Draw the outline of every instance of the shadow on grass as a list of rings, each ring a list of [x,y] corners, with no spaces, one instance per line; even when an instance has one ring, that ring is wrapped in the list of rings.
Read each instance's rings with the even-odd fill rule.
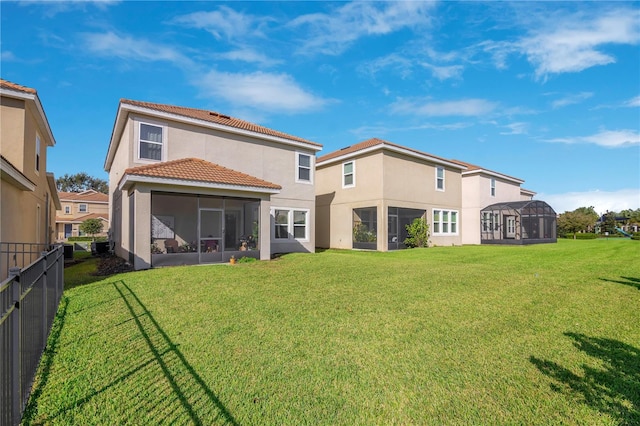
[[[629,425],[635,425],[640,424],[640,349],[616,340],[591,337],[576,333],[568,332],[564,334],[574,340],[574,346],[590,356],[598,359],[602,366],[598,368],[582,365],[582,374],[578,374],[552,361],[539,359],[533,356],[529,360],[543,373],[556,381],[552,385],[553,390],[575,398],[601,412],[609,415],[616,419],[620,424]]]
[[[60,336],[65,324],[69,301],[67,297],[63,296],[60,302],[52,328],[48,338],[47,343],[39,364],[38,376],[35,380],[36,384],[31,393],[23,414],[23,424],[30,424],[33,420],[34,415],[37,413],[37,402],[47,384],[56,352],[57,352],[60,341]]]
[[[158,424],[162,423],[225,424],[238,425],[237,421],[185,357],[137,295],[123,280],[104,284],[113,287],[123,305],[119,308],[125,315],[119,317],[119,323],[111,325],[92,334],[107,332],[114,340],[123,339],[128,342],[126,347],[107,344],[100,355],[114,363],[110,374],[86,372],[78,372],[78,376],[87,375],[92,377],[90,391],[83,396],[51,413],[43,413],[36,421],[46,423],[65,421],[81,415],[84,405],[92,405],[87,411],[97,410],[106,412],[104,420],[117,418],[134,424],[139,423]],[[126,400],[119,399],[114,401],[110,398],[114,395],[126,395]],[[81,337],[86,341],[91,339],[91,335]],[[120,326],[130,324],[127,330]],[[38,394],[34,396],[36,408]],[[115,412],[111,411],[116,404]],[[99,362],[97,356],[94,362]]]
[[[640,278],[626,277],[620,276],[621,280],[617,280],[602,278],[600,278],[600,280],[610,282],[622,284],[630,286],[640,290]]]

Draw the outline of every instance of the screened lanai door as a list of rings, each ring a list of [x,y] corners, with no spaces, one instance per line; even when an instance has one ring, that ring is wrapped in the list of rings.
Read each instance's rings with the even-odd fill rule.
[[[211,209],[201,208],[199,211],[199,263],[209,263],[222,262],[223,258],[223,210],[219,209]]]

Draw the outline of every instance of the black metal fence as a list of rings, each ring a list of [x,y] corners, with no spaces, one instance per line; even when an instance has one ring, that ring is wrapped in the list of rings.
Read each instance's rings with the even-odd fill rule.
[[[17,267],[20,268],[24,268],[32,263],[41,256],[42,252],[51,250],[51,245],[40,243],[1,242],[0,243],[0,280],[6,279],[9,275],[9,269]]]
[[[19,424],[30,393],[41,356],[44,350],[63,291],[64,271],[63,247],[59,245],[48,252],[42,252],[40,258],[23,269],[16,267],[10,268],[9,277],[0,284],[0,425],[14,425]]]

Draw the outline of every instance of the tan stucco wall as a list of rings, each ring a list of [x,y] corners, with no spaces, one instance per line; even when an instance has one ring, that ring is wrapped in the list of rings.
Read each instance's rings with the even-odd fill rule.
[[[319,247],[352,248],[352,209],[366,207],[376,207],[378,232],[377,249],[383,251],[387,250],[388,207],[423,209],[427,211],[427,220],[432,227],[432,212],[434,208],[456,210],[459,215],[458,222],[463,221],[461,206],[461,174],[458,169],[445,167],[445,191],[437,191],[435,181],[436,164],[386,151],[375,152],[349,159],[355,161],[356,186],[352,188],[342,188],[342,161],[320,167],[317,171],[317,242]],[[432,243],[439,245],[461,244],[461,236],[459,231],[458,235],[442,236],[431,236]]]
[[[10,242],[46,243],[54,241],[55,221],[55,208],[46,175],[47,155],[47,146],[52,144],[45,131],[39,128],[35,116],[24,100],[2,97],[0,101],[0,153],[19,171],[36,186],[35,191],[21,191],[6,181],[2,182],[0,202],[2,206],[2,224],[0,228],[0,241]],[[35,161],[36,133],[40,136],[41,141],[40,150],[40,166],[39,171],[35,171]],[[38,205],[40,208],[40,218],[36,221]],[[47,224],[46,217],[48,210],[50,219]]]
[[[490,176],[478,173],[478,174],[467,175],[462,177],[462,198],[463,214],[467,219],[462,223],[463,244],[481,244],[480,230],[481,224],[480,211],[484,208],[495,203],[509,201],[521,201],[520,188],[519,184],[495,177],[496,181],[496,195],[492,197],[490,192],[492,175]]]

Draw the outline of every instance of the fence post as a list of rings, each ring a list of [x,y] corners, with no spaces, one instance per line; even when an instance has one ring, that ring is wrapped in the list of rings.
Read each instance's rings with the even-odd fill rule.
[[[16,308],[12,313],[12,318],[11,322],[12,326],[11,334],[12,338],[11,347],[11,397],[12,401],[11,410],[11,420],[12,424],[19,424],[21,417],[21,413],[20,364],[20,326],[21,316],[19,311],[20,295],[20,279],[21,269],[18,267],[13,267],[9,269],[9,275],[12,279],[12,298]]]

